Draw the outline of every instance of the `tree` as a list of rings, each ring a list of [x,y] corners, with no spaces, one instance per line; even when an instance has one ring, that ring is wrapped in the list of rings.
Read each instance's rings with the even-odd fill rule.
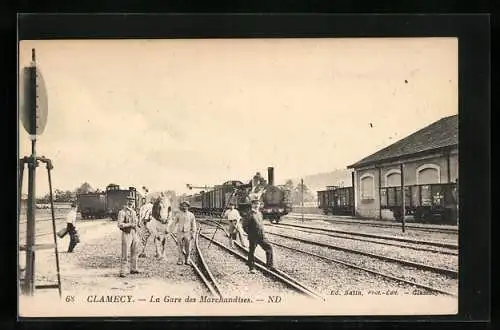
[[[297,205],[301,204],[302,200],[302,192],[303,194],[304,202],[314,201],[314,197],[309,188],[308,188],[306,184],[303,184],[303,188],[301,184],[302,183],[298,183],[296,187],[292,190],[292,195],[293,203]]]
[[[290,180],[287,180],[285,184],[285,188],[291,190],[289,191],[293,191],[294,187],[293,181],[289,179]]]
[[[83,194],[93,192],[95,191],[89,183],[85,182],[80,186],[80,187],[75,190],[75,193],[78,194]]]

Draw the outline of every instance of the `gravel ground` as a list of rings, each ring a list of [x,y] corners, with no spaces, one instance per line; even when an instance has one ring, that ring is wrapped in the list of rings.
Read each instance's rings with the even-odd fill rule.
[[[268,295],[279,295],[290,298],[298,294],[283,284],[265,275],[261,272],[257,270],[255,274],[250,273],[245,262],[218,246],[212,243],[208,249],[209,240],[200,237],[200,247],[208,266],[219,285],[221,291],[224,297],[229,297],[237,294],[243,297],[248,297],[257,301],[260,299],[266,300]],[[224,236],[221,231],[217,231],[216,238],[219,242],[225,243]],[[206,231],[211,238],[210,230],[207,227]]]
[[[323,256],[338,259],[342,261],[400,278],[417,283],[427,285],[453,293],[458,293],[458,280],[449,278],[445,276],[413,268],[379,260],[374,260],[373,258],[350,253],[307,244],[282,237],[274,236],[270,234],[269,237],[271,241],[317,254]]]
[[[165,260],[158,260],[153,258],[154,248],[152,239],[149,240],[147,250],[148,258],[138,260],[139,268],[144,272],[123,278],[118,277],[119,272],[121,249],[121,233],[116,226],[116,221],[94,220],[85,225],[80,222],[79,231],[82,243],[77,245],[73,254],[64,252],[67,248],[68,238],[58,239],[60,255],[61,276],[63,292],[70,292],[79,295],[91,293],[100,294],[114,294],[135,292],[145,296],[148,291],[159,295],[163,292],[170,294],[194,295],[207,294],[207,291],[190,265],[184,265],[180,266],[176,265],[177,253],[173,240],[169,238],[166,246],[167,252]],[[36,262],[37,281],[56,283],[56,278],[55,256],[52,250],[43,250],[37,253]],[[42,290],[41,294],[48,290]]]
[[[277,233],[308,240],[312,240],[317,242],[339,246],[345,248],[352,249],[394,258],[416,262],[432,266],[458,271],[458,256],[448,255],[433,252],[423,251],[419,251],[402,247],[391,246],[368,242],[342,238],[328,236],[323,234],[299,231],[299,230],[281,228],[269,226],[266,231],[269,233]]]
[[[421,230],[413,229],[414,228],[408,229],[403,233],[400,228],[392,228],[374,227],[367,224],[350,224],[336,223],[320,220],[307,220],[303,222],[298,219],[287,218],[285,217],[281,223],[304,225],[313,227],[330,229],[346,231],[356,233],[365,233],[378,235],[382,235],[406,238],[430,241],[452,244],[458,245],[458,235],[449,233],[426,232]]]
[[[400,295],[411,294],[418,287],[402,283],[336,263],[323,260],[319,258],[274,245],[274,257],[276,267],[314,289],[328,298],[329,295],[342,295],[350,293],[357,293],[363,295],[369,295],[377,291]],[[362,266],[408,280],[419,283],[422,281],[414,276],[402,276],[400,267],[396,265],[387,271],[388,266],[376,270],[373,266],[373,259],[368,260],[357,258],[359,256],[346,253],[342,256],[334,255],[329,251],[338,252],[333,250],[306,244],[268,234],[269,239],[273,242],[297,248],[323,256],[337,258],[343,261]],[[217,236],[219,241],[227,242],[226,238],[219,229]],[[265,255],[259,246],[255,253],[265,260]],[[432,294],[424,289],[419,289],[419,293]],[[433,282],[421,283],[431,285],[440,279]],[[420,271],[409,269],[409,271]],[[408,271],[406,267],[403,271]],[[436,287],[443,288],[441,285]],[[454,292],[452,289],[447,291]]]

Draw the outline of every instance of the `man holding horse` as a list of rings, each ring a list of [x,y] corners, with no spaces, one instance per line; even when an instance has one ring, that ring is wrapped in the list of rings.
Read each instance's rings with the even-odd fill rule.
[[[142,248],[141,252],[138,257],[141,258],[146,258],[145,250],[147,245],[148,240],[151,235],[155,235],[152,237],[155,237],[156,230],[154,224],[152,215],[153,205],[151,198],[144,201],[143,205],[139,211],[139,228],[140,226],[139,234],[141,241]],[[159,254],[157,249],[157,255]]]

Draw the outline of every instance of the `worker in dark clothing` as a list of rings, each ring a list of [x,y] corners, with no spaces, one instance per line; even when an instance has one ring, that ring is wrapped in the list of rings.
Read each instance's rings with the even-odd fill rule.
[[[75,202],[71,202],[71,209],[69,213],[68,213],[66,217],[67,227],[67,232],[69,233],[70,237],[70,241],[68,249],[68,253],[72,253],[75,247],[79,242],[79,237],[76,228],[76,224],[77,206]]]
[[[267,267],[272,269],[274,268],[273,259],[273,249],[271,245],[265,236],[264,231],[263,220],[263,216],[259,209],[260,204],[260,200],[252,200],[252,207],[250,211],[244,224],[244,229],[248,235],[249,247],[248,264],[251,273],[255,273],[255,265],[254,256],[257,245],[260,245],[266,254],[266,261]]]

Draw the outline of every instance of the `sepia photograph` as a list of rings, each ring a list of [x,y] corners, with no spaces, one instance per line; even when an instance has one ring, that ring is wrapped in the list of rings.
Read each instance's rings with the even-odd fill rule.
[[[459,295],[459,145],[458,38],[409,38],[322,38],[47,40],[21,40],[18,45],[18,292],[20,317],[111,317],[298,316],[457,315]]]

